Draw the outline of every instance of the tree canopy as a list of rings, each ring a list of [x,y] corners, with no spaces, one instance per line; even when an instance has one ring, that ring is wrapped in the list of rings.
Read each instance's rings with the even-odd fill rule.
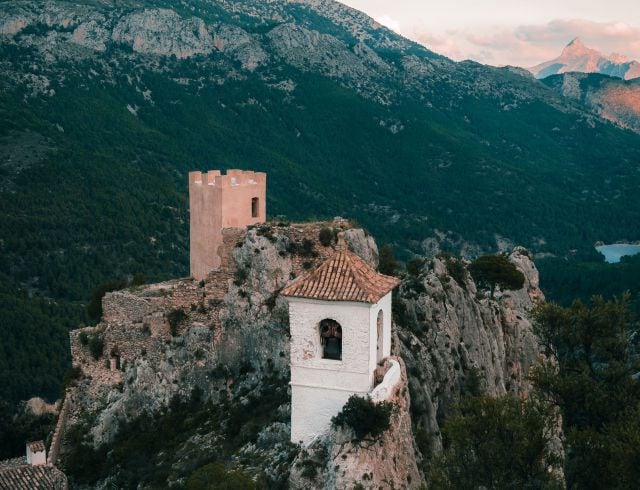
[[[632,343],[638,332],[638,324],[629,314],[628,297],[607,301],[595,296],[590,305],[577,300],[567,309],[552,303],[539,306],[533,313],[535,331],[551,360],[538,366],[532,373],[532,379],[539,391],[560,408],[564,423],[566,460],[565,471],[568,488],[591,489],[614,489],[633,488],[640,480],[640,384],[638,377],[640,366],[637,347]]]
[[[513,290],[520,289],[524,283],[524,276],[505,256],[497,254],[498,255],[488,255],[482,256],[477,259],[469,266],[469,270],[475,282],[481,286],[486,287],[490,287],[491,293],[491,298],[493,298],[496,286],[509,290]]]
[[[459,414],[448,418],[443,428],[444,450],[435,460],[430,471],[430,488],[436,489],[517,488],[563,488],[557,471],[549,471],[550,467],[559,470],[562,457],[553,451],[551,442],[556,415],[551,407],[533,400],[523,400],[509,395],[497,398],[482,395],[470,398],[461,405]]]

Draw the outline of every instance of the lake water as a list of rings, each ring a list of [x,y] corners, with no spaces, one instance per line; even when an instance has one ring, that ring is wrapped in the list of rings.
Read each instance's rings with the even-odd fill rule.
[[[605,256],[605,261],[608,263],[619,263],[622,256],[626,256],[638,254],[640,253],[640,245],[626,244],[614,244],[610,245],[606,245],[594,247]]]

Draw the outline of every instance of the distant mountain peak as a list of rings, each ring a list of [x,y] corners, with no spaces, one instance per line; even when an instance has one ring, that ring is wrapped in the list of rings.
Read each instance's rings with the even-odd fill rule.
[[[640,64],[620,54],[614,54],[607,56],[598,51],[587,46],[580,37],[576,37],[564,47],[560,56],[552,60],[540,64],[528,69],[538,78],[546,78],[547,76],[569,72],[598,73],[624,79],[630,79],[640,77]]]
[[[626,56],[622,54],[616,53],[612,53],[609,57],[610,60],[617,63],[626,63],[632,61]]]
[[[570,63],[573,59],[581,57],[590,56],[595,58],[602,57],[602,54],[597,51],[586,46],[578,36],[569,42],[563,50],[560,59],[564,59],[565,61]]]
[[[584,46],[584,44],[581,39],[580,37],[576,37],[566,45],[568,46],[566,47],[577,46]]]

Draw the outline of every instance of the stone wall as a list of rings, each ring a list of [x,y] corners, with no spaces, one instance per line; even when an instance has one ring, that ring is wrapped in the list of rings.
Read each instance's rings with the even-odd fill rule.
[[[71,398],[67,393],[61,407],[58,419],[50,445],[47,463],[51,465],[56,465],[59,456],[68,417],[71,403]]]

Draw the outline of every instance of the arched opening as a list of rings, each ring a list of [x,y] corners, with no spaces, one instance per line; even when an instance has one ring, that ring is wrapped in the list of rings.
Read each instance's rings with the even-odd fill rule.
[[[378,364],[384,357],[384,316],[382,308],[377,315],[377,352],[376,359]]]
[[[252,217],[256,219],[259,215],[259,199],[258,197],[254,197],[251,201],[251,209]]]
[[[322,350],[322,355],[323,359],[342,360],[342,329],[340,325],[337,321],[330,319],[325,319],[320,322],[320,334]]]

